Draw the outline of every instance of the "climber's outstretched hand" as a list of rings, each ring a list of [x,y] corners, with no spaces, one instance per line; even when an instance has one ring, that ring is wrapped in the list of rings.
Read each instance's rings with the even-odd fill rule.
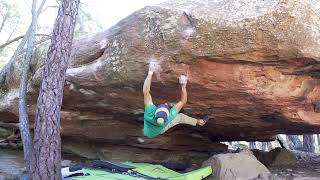
[[[151,61],[149,64],[149,72],[157,72],[159,69],[159,65],[157,61]]]
[[[187,84],[188,78],[186,75],[180,75],[179,80],[179,82],[180,84],[185,86]]]

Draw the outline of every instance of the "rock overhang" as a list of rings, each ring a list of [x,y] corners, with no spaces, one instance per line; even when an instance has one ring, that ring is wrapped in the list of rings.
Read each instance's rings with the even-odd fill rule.
[[[106,31],[74,40],[73,53],[67,73],[61,119],[63,136],[68,137],[82,136],[91,139],[129,143],[125,140],[129,137],[142,137],[143,107],[142,86],[147,70],[148,62],[152,59],[158,60],[162,68],[162,72],[154,78],[151,89],[155,103],[166,102],[177,102],[180,96],[179,86],[177,80],[178,75],[187,71],[189,76],[188,91],[189,99],[184,111],[191,116],[200,117],[207,113],[211,118],[207,126],[199,129],[185,126],[177,127],[164,136],[174,136],[175,133],[186,132],[198,134],[211,141],[242,140],[266,140],[279,133],[298,134],[319,132],[320,116],[315,108],[319,100],[319,73],[320,20],[305,1],[290,0],[256,1],[249,0],[243,1],[208,1],[187,0],[183,1],[169,1],[159,5],[147,7],[137,11]],[[7,74],[4,94],[0,100],[0,114],[4,117],[10,117],[11,121],[18,122],[17,95],[19,62],[12,67],[12,72]],[[41,81],[41,69],[44,56],[38,55],[32,62],[32,72],[29,84],[29,116],[34,117],[38,85]]]

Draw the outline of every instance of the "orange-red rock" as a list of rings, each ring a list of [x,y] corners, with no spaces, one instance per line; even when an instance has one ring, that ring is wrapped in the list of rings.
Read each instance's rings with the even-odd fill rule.
[[[248,139],[255,140],[265,140],[279,133],[297,134],[320,132],[320,114],[317,108],[320,98],[319,64],[320,52],[320,19],[305,0],[236,1],[190,0],[172,1],[155,6],[146,7],[132,14],[104,32],[74,40],[73,55],[67,73],[63,104],[61,112],[62,136],[66,138],[88,139],[96,141],[140,147],[137,137],[142,137],[143,115],[143,106],[142,85],[148,69],[148,62],[152,59],[156,59],[162,67],[161,73],[154,77],[151,90],[154,102],[177,102],[180,96],[180,88],[178,82],[178,75],[188,72],[189,77],[188,90],[188,103],[183,111],[190,116],[201,117],[206,114],[212,117],[205,127],[199,129],[187,126],[181,126],[173,129],[164,136],[154,140],[150,145],[142,143],[144,148],[178,149],[183,147],[187,150],[198,149],[206,143],[209,148],[211,141]],[[6,84],[2,85],[3,94],[0,100],[0,112],[1,122],[17,122],[18,76],[20,70],[17,61],[6,78]],[[29,108],[31,120],[33,119],[38,87],[41,77],[42,60],[40,50],[32,63],[29,87]],[[175,138],[175,134],[181,134],[184,138]],[[192,143],[197,142],[201,143],[196,146]]]

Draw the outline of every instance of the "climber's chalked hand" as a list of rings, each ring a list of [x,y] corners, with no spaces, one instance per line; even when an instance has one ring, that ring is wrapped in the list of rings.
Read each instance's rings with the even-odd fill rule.
[[[186,85],[188,80],[188,77],[185,75],[180,75],[179,79],[179,83],[182,85]]]
[[[149,72],[157,72],[159,68],[159,66],[158,62],[154,61],[151,61],[149,64]]]

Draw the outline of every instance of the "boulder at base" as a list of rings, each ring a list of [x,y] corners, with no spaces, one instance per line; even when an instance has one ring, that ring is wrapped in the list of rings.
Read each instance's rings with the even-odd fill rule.
[[[210,179],[228,180],[245,179],[254,179],[262,177],[267,177],[272,174],[263,164],[258,161],[250,150],[244,150],[239,153],[231,153],[214,155],[209,159],[203,163],[203,166],[211,165],[213,170],[213,175],[208,178]]]
[[[268,167],[271,166],[275,166],[292,165],[296,164],[297,160],[295,154],[288,150],[284,148],[275,148],[269,152],[265,152],[258,150],[253,150],[253,152],[256,158],[266,166]]]

